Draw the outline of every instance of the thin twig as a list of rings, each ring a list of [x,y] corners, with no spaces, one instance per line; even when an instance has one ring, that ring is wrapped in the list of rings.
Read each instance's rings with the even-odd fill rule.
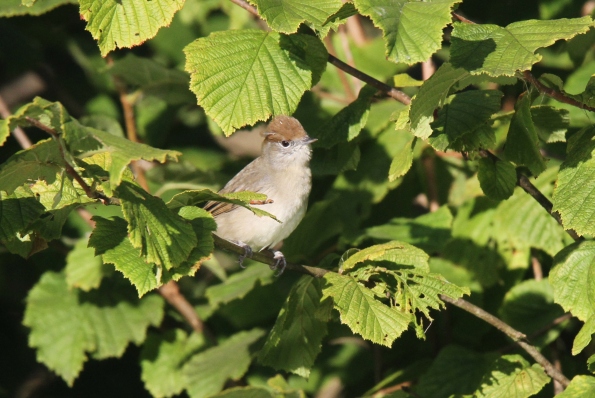
[[[550,97],[560,102],[568,104],[588,111],[595,112],[595,108],[581,102],[570,97],[559,91],[552,88],[548,87],[543,84],[529,71],[523,71],[523,76],[525,80],[532,84],[540,93]]]
[[[12,134],[22,148],[26,149],[32,146],[32,143],[22,128],[17,126],[12,132]],[[1,95],[0,98],[0,115],[3,119],[7,119],[11,114],[9,109]]]
[[[131,141],[136,143],[140,142],[138,138],[137,130],[133,105],[130,101],[124,84],[119,78],[114,76],[114,82],[118,92],[123,111],[127,137]],[[137,181],[142,188],[149,192],[149,189],[144,170],[137,161],[132,161],[131,166]]]
[[[93,199],[99,199],[107,205],[112,203],[111,199],[102,193],[92,189],[75,170],[66,158],[66,153],[58,133],[52,128],[31,117],[27,116],[24,118],[32,125],[51,135],[56,141],[58,145],[62,159],[64,160],[64,166],[66,171],[82,188],[87,196]]]
[[[287,263],[285,270],[289,270],[293,271],[314,277],[320,278],[330,271],[321,268],[295,264]],[[241,255],[245,254],[245,249],[218,236],[214,234],[215,246],[220,249],[232,252]],[[277,260],[273,258],[273,254],[269,251],[264,251],[260,252],[254,252],[251,258],[256,261],[273,266],[277,263]]]
[[[517,185],[520,187],[534,199],[564,228],[560,214],[553,211],[553,203],[546,197],[533,185],[529,179],[518,170],[517,171]],[[487,150],[480,150],[479,155],[485,158],[488,158],[495,162],[502,160],[499,157]],[[570,229],[565,229],[566,232],[576,241],[582,240],[574,230]]]
[[[347,34],[347,29],[345,25],[341,25],[338,30],[338,34],[341,42],[342,48],[346,58],[347,62],[350,66],[355,67],[355,62],[351,50],[349,40]],[[361,89],[361,83],[358,79],[353,76],[351,76],[354,87],[356,92],[359,92]]]
[[[357,96],[347,78],[346,73],[341,69],[337,69],[338,76],[344,89],[348,101],[351,102],[356,99]],[[326,44],[327,48],[327,52],[332,52],[336,53],[335,47],[329,35],[323,40]]]
[[[531,263],[535,281],[539,281],[543,279],[543,272],[541,264],[538,259],[534,256],[532,256],[531,259]]]
[[[468,19],[457,13],[453,12],[451,13],[453,17],[461,22],[469,24],[474,24],[476,23]]]
[[[513,328],[498,318],[487,312],[481,308],[463,299],[453,299],[444,295],[439,295],[442,300],[462,309],[490,324],[505,334],[526,351],[536,362],[542,366],[548,375],[565,387],[569,385],[570,380],[564,375],[545,357],[539,352],[537,348],[527,342],[527,336]]]
[[[411,99],[408,95],[401,91],[374,78],[352,67],[330,54],[328,57],[328,62],[341,69],[347,73],[367,83],[381,91],[387,95],[406,105],[411,104]]]
[[[158,290],[160,295],[173,307],[177,310],[196,333],[204,333],[211,337],[210,333],[205,328],[204,323],[196,313],[195,309],[183,295],[180,291],[178,284],[174,281],[171,281],[161,286]]]

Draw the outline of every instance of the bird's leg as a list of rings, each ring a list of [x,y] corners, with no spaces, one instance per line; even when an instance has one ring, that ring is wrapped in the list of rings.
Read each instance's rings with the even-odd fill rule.
[[[285,257],[281,251],[273,251],[273,258],[276,260],[274,265],[269,266],[272,270],[276,270],[279,269],[279,272],[274,276],[280,276],[284,271],[286,267],[287,263]]]
[[[243,268],[247,268],[243,265],[243,261],[247,258],[251,258],[253,254],[252,248],[248,245],[243,242],[239,241],[232,241],[235,243],[239,246],[243,248],[244,252],[244,254],[240,255],[238,258],[240,267]]]

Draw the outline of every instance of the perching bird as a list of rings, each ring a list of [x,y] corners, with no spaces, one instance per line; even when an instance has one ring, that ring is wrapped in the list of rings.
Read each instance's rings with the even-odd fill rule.
[[[208,202],[205,207],[215,218],[217,225],[216,235],[242,246],[246,252],[240,258],[240,266],[245,258],[252,255],[252,250],[274,249],[276,245],[292,233],[306,213],[308,198],[311,188],[311,172],[309,166],[311,155],[310,144],[317,140],[309,137],[298,120],[289,116],[277,116],[270,123],[263,134],[262,154],[239,172],[218,193],[226,193],[242,191],[250,191],[265,194],[272,202],[261,206],[264,210],[274,215],[280,222],[266,216],[258,217],[249,210],[233,204],[217,202]],[[279,251],[273,251],[276,262],[272,269],[280,267],[279,276],[286,266],[285,256]]]

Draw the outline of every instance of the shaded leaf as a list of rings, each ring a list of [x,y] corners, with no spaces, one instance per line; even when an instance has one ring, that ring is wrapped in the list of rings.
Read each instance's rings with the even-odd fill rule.
[[[515,113],[512,118],[508,134],[505,148],[505,152],[507,159],[519,165],[523,165],[527,166],[533,175],[537,176],[546,169],[546,164],[543,156],[540,152],[540,145],[536,130],[531,115],[531,96],[524,94],[517,102],[515,106]]]
[[[490,198],[497,201],[508,199],[513,193],[517,181],[516,168],[509,162],[500,159],[482,158],[479,162],[478,178],[483,192]]]
[[[215,307],[244,297],[259,283],[262,286],[269,284],[273,281],[273,274],[268,266],[261,264],[256,264],[246,268],[246,269],[234,274],[222,283],[210,286],[206,290],[205,294],[208,299],[210,304]]]
[[[66,264],[65,271],[66,281],[69,287],[74,288],[78,288],[84,291],[87,291],[98,288],[104,276],[109,274],[110,269],[104,265],[100,256],[96,256],[94,249],[88,246],[88,238],[82,238],[76,244],[66,257]]]
[[[47,271],[29,292],[23,324],[30,328],[29,345],[37,349],[37,359],[59,375],[71,386],[81,370],[88,354],[92,354],[96,358],[120,357],[130,342],[138,344],[144,342],[147,327],[159,325],[163,316],[163,302],[160,297],[153,295],[140,300],[124,286],[113,283],[103,283],[100,289],[87,293],[69,288],[64,275]]]
[[[285,370],[307,378],[316,358],[320,351],[322,340],[327,333],[327,325],[332,307],[329,301],[321,302],[322,298],[321,284],[319,280],[308,276],[303,276],[292,288],[275,324],[258,356],[258,361],[264,365],[270,366],[277,370]]]
[[[567,40],[581,33],[586,33],[593,24],[593,20],[587,16],[581,18],[550,20],[529,20],[511,23],[504,28],[496,25],[486,24],[476,24],[454,23],[451,41],[451,63],[456,67],[461,67],[473,74],[486,73],[492,76],[513,76],[516,71],[530,70],[532,65],[541,60],[542,56],[534,53],[538,48],[547,47],[562,39]]]
[[[521,355],[504,355],[495,361],[484,378],[481,386],[474,396],[495,398],[500,397],[529,397],[539,392],[550,380],[540,365],[536,364],[531,365]]]
[[[562,398],[580,398],[590,396],[595,394],[595,377],[591,376],[581,375],[576,375],[571,381],[564,391],[557,395],[557,397]]]
[[[237,333],[222,343],[215,347],[206,350],[192,357],[188,361],[183,367],[182,371],[186,379],[186,389],[191,398],[196,398],[207,397],[217,393],[223,388],[225,382],[229,379],[238,380],[247,371],[251,361],[251,347],[263,336],[264,332],[257,329],[249,331]]]
[[[443,30],[451,21],[451,15],[452,7],[461,0],[433,0],[424,2],[409,0],[355,0],[354,4],[362,14],[370,17],[376,27],[382,29],[385,42],[387,58],[392,61],[405,63],[409,65],[426,60],[441,47]]]

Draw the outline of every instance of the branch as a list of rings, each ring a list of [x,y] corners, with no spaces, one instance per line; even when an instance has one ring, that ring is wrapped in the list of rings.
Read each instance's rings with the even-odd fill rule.
[[[527,337],[498,318],[469,302],[463,299],[453,299],[444,295],[439,296],[444,301],[454,305],[470,313],[496,328],[508,336],[517,344],[522,348],[544,368],[547,374],[557,381],[566,386],[571,382],[559,371],[532,345],[527,342]],[[286,269],[319,278],[332,271],[320,268],[288,263]],[[213,234],[215,242],[215,246],[221,249],[233,252],[239,255],[245,254],[243,248]],[[255,252],[252,257],[253,260],[270,265],[275,265],[272,253],[268,252]]]
[[[320,268],[302,265],[287,263],[285,270],[289,270],[314,277],[321,278],[327,273],[332,271]],[[235,253],[242,256],[246,251],[241,247],[216,235],[213,235],[216,247],[223,250]],[[254,252],[251,259],[274,267],[277,261],[273,258],[273,254],[269,251],[263,251],[261,252]]]
[[[527,336],[513,328],[498,318],[487,312],[481,308],[463,299],[453,299],[444,295],[439,295],[442,300],[462,309],[479,318],[498,329],[509,337],[529,354],[536,362],[542,366],[547,374],[562,385],[566,387],[570,384],[570,380],[564,375],[550,362],[539,352],[537,348],[527,342]]]
[[[532,84],[541,94],[548,96],[560,102],[568,104],[588,111],[595,112],[595,108],[574,99],[559,91],[552,88],[548,87],[543,84],[536,78],[533,75],[530,71],[523,71],[523,76],[525,80]]]
[[[559,213],[553,211],[553,203],[546,197],[533,185],[529,179],[518,170],[517,171],[517,180],[516,185],[520,187],[537,201],[564,229],[575,241],[579,241],[583,239],[572,229],[565,229]],[[499,157],[487,150],[480,150],[479,152],[480,156],[493,160],[494,162],[501,161]]]
[[[13,135],[21,147],[21,148],[26,149],[32,146],[32,143],[22,128],[17,126],[12,132]],[[1,95],[0,98],[0,115],[3,119],[7,119],[11,114],[9,109]]]

